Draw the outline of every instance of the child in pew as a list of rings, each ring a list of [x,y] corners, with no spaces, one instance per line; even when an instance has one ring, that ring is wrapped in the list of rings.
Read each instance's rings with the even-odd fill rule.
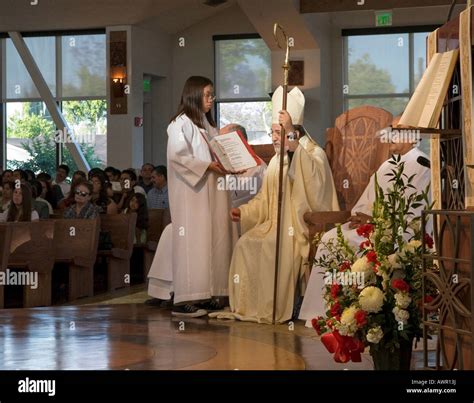
[[[32,207],[32,193],[29,184],[24,183],[26,184],[22,184],[18,187],[15,186],[12,197],[12,201],[10,204],[9,209],[0,214],[0,222],[29,222],[39,220],[38,214]]]
[[[148,211],[146,197],[140,193],[136,193],[129,200],[128,206],[123,210],[123,214],[137,213],[137,218],[135,235],[134,242],[135,244],[146,243],[147,241],[148,217]]]
[[[64,219],[92,219],[96,218],[99,214],[99,210],[91,201],[92,194],[93,188],[91,183],[84,180],[82,180],[78,182],[77,181],[74,190],[74,203],[69,207],[68,207],[64,213]]]

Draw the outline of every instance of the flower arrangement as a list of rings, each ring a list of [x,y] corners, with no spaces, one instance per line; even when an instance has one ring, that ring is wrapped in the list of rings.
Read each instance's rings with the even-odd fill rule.
[[[328,253],[314,262],[325,271],[325,286],[323,292],[327,308],[326,317],[317,317],[312,320],[312,324],[326,347],[338,362],[361,361],[360,353],[369,345],[372,356],[377,353],[389,354],[398,351],[402,345],[409,345],[411,355],[411,345],[414,338],[418,339],[422,336],[421,321],[422,317],[421,306],[424,298],[422,288],[422,232],[420,215],[415,215],[415,211],[421,207],[430,208],[427,189],[419,193],[412,184],[414,176],[408,177],[404,174],[404,163],[395,155],[389,162],[394,166],[389,174],[391,186],[384,192],[375,178],[375,187],[376,197],[370,222],[357,228],[357,234],[364,238],[357,251],[349,245],[344,237],[342,229],[338,226],[336,239],[325,244]],[[433,240],[427,234],[423,241],[426,249],[433,249]],[[436,290],[425,290],[429,295],[434,294]]]

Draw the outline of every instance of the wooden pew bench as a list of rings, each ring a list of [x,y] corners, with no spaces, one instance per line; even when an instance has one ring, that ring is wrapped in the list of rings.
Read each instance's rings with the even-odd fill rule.
[[[93,296],[93,270],[98,248],[100,225],[100,218],[95,219],[61,219],[53,220],[55,228],[54,235],[54,250],[55,262],[68,265],[68,300],[72,301],[79,298]]]
[[[112,291],[121,288],[130,286],[130,261],[133,251],[135,230],[137,217],[136,213],[131,214],[101,215],[100,219],[101,223],[101,231],[110,233],[112,241],[112,249],[108,250],[99,250],[97,254],[98,260],[105,260],[107,275],[107,287],[108,291]]]
[[[8,269],[23,272],[37,273],[37,288],[33,288],[29,285],[23,285],[23,307],[47,306],[51,305],[51,293],[52,273],[54,262],[53,244],[54,230],[54,221],[44,221],[11,223],[3,224],[11,227],[11,238],[9,246]]]

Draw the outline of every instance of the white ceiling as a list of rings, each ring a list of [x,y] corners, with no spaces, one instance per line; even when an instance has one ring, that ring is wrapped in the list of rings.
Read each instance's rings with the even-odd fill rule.
[[[36,31],[72,29],[100,28],[116,25],[134,25],[153,18],[162,30],[169,33],[175,33],[206,19],[228,7],[236,4],[235,0],[228,0],[225,4],[215,7],[210,7],[203,4],[204,0],[0,0],[0,32],[13,31]],[[37,5],[31,5],[37,1]]]

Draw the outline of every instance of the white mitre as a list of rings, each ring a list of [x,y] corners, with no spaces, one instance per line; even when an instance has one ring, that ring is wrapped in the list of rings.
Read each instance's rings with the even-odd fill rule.
[[[295,87],[287,94],[287,110],[292,120],[292,125],[303,125],[304,115],[305,98],[303,94],[299,88]],[[279,111],[282,110],[283,94],[283,87],[279,86],[273,94],[272,99],[272,124],[279,124]]]

